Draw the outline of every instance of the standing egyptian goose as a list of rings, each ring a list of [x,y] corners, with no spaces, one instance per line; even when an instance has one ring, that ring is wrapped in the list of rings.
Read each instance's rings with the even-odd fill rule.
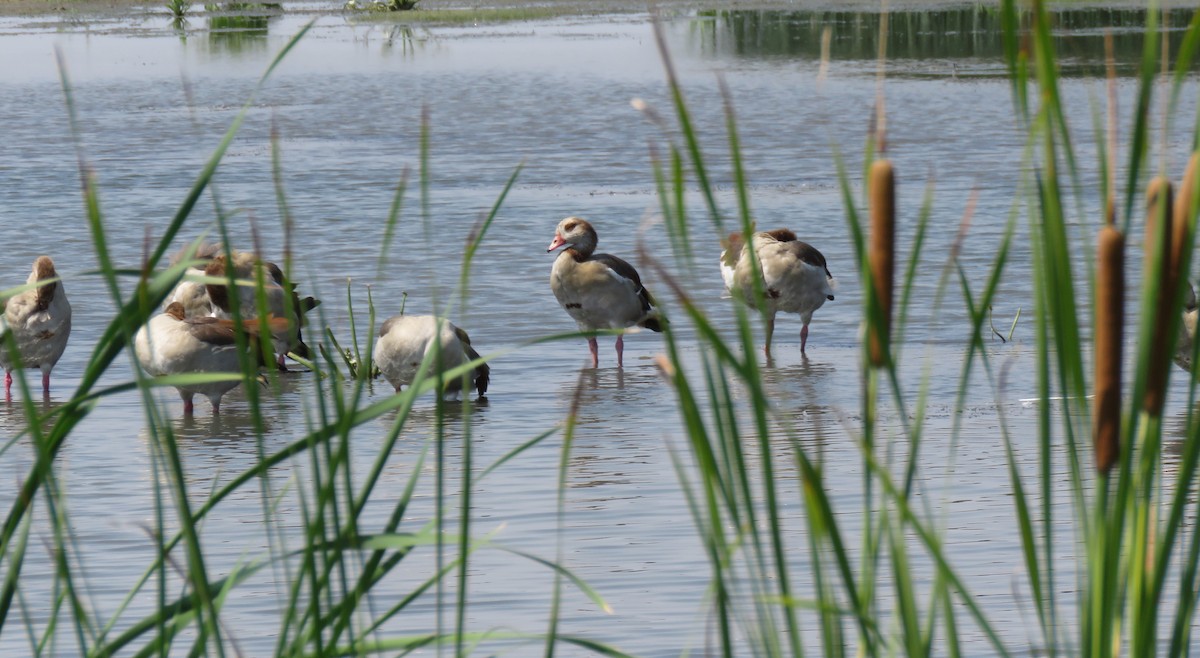
[[[290,351],[303,358],[311,358],[311,352],[302,339],[301,328],[304,322],[304,314],[320,303],[311,297],[301,300],[295,292],[295,285],[286,281],[280,268],[273,263],[264,262],[265,272],[263,291],[270,316],[281,318],[289,318],[288,331],[279,334],[273,339],[274,349],[277,356],[277,368],[286,370],[285,357]],[[236,298],[239,304],[239,314],[242,319],[252,319],[258,316],[257,290],[254,286],[238,285],[236,297],[230,295],[227,284],[207,283],[205,289],[214,317],[229,319],[233,317],[232,302]],[[260,261],[254,254],[246,252],[233,252],[233,271],[235,279],[252,282],[257,280],[257,271]],[[225,255],[220,253],[210,260],[204,271],[206,276],[224,278],[228,276]]]
[[[14,362],[6,344],[0,343],[0,365],[5,371],[5,398],[11,398],[12,370],[19,368],[41,368],[43,394],[49,394],[51,371],[64,352],[71,330],[71,308],[61,281],[51,281],[25,291],[3,302],[3,328],[12,332],[20,359]],[[35,260],[27,285],[31,285],[57,278],[52,259],[43,255]]]
[[[833,287],[835,282],[824,257],[817,249],[806,243],[799,241],[794,233],[786,228],[752,234],[753,247],[761,268],[767,316],[764,352],[769,359],[776,312],[781,311],[800,314],[803,325],[801,332],[801,354],[805,353],[809,326],[813,313],[827,301],[834,301]],[[751,256],[740,233],[733,233],[723,242],[724,250],[721,255],[721,269],[726,288],[736,297],[755,309],[755,279],[751,265]]]
[[[572,216],[564,219],[557,226],[554,239],[548,248],[548,252],[567,246],[557,257],[552,268],[550,284],[557,300],[577,323],[581,331],[593,331],[603,329],[623,329],[637,325],[661,333],[663,322],[654,308],[653,298],[642,284],[639,274],[632,265],[615,256],[594,252],[599,238],[592,225],[584,219]],[[598,341],[594,337],[587,339],[594,367],[598,367]],[[618,335],[615,343],[619,367],[623,367],[623,335]]]
[[[241,368],[236,342],[234,322],[228,320],[204,316],[186,318],[183,304],[174,302],[139,329],[135,337],[135,353],[143,369],[152,376],[198,373],[238,373]],[[220,403],[224,394],[241,383],[234,380],[176,386],[184,403],[184,414],[191,416],[194,410],[193,396],[198,393],[210,398],[214,415],[220,414]],[[252,351],[256,344],[257,321],[243,321],[247,344]],[[286,333],[286,320],[271,318],[271,330]]]
[[[440,345],[440,354],[433,357],[426,377],[455,368],[481,357],[471,346],[470,338],[465,331],[442,318],[426,315],[417,316],[399,315],[390,318],[383,323],[375,349],[375,361],[381,372],[398,392],[417,378],[421,365],[429,352]],[[475,390],[481,398],[486,394],[490,379],[490,367],[485,363],[477,367],[469,380],[469,386]],[[444,383],[444,393],[456,396],[462,390],[462,378],[452,378]]]

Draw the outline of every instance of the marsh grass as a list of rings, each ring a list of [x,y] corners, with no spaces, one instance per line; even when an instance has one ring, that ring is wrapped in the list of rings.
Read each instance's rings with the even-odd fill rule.
[[[993,329],[990,316],[1021,216],[1031,228],[1036,298],[1033,316],[1039,390],[1035,470],[1025,473],[1000,408],[1000,432],[1012,494],[1014,528],[1020,539],[1026,600],[1037,618],[1037,638],[996,627],[958,568],[937,517],[913,501],[914,478],[928,467],[920,458],[930,369],[916,383],[901,381],[899,340],[889,352],[889,341],[903,335],[929,209],[920,210],[914,247],[904,262],[888,235],[895,220],[890,168],[882,158],[884,115],[867,141],[863,169],[871,226],[864,225],[855,187],[839,159],[844,204],[863,289],[862,421],[851,433],[860,447],[862,462],[861,532],[848,534],[837,520],[856,511],[836,507],[820,459],[780,417],[762,386],[749,313],[735,304],[735,333],[726,337],[663,265],[643,254],[669,286],[674,316],[691,322],[702,345],[700,364],[684,361],[670,331],[664,371],[676,390],[693,469],[678,467],[701,541],[710,557],[714,653],[765,655],[959,655],[980,653],[982,647],[961,645],[962,624],[970,624],[994,654],[1187,656],[1196,608],[1200,538],[1186,526],[1195,509],[1193,485],[1200,456],[1200,433],[1189,406],[1187,441],[1175,475],[1162,472],[1162,402],[1182,309],[1182,278],[1189,269],[1197,206],[1194,195],[1173,207],[1163,190],[1147,215],[1138,213],[1144,193],[1155,112],[1164,112],[1158,130],[1174,131],[1172,111],[1200,39],[1200,13],[1193,19],[1177,55],[1165,62],[1154,7],[1148,18],[1122,186],[1115,186],[1118,156],[1100,131],[1097,169],[1105,182],[1099,200],[1086,198],[1081,182],[1087,165],[1077,159],[1059,89],[1051,16],[1041,1],[1024,10],[1008,0],[999,9],[1016,113],[1027,134],[1025,178],[982,288],[975,288],[955,257],[971,223],[969,207],[934,296],[942,301],[948,284],[957,281],[971,320],[957,390],[961,407],[973,372],[981,370],[999,398],[1004,379],[984,344]],[[662,51],[674,112],[674,126],[643,103],[637,107],[664,129],[664,139],[650,146],[662,208],[677,260],[700,272],[690,245],[705,224],[714,242],[733,226],[747,232],[756,225],[743,172],[732,99],[725,93],[728,176],[734,187],[734,211],[720,209],[713,187],[712,154],[700,140],[664,45]],[[1121,260],[1125,233],[1144,218],[1149,226],[1132,384],[1121,382],[1120,352],[1098,355],[1106,369],[1096,376],[1084,365],[1086,300],[1107,309],[1099,323],[1123,314],[1123,267],[1110,265],[1094,276],[1093,229],[1105,226],[1106,261]],[[802,520],[784,521],[774,475],[786,460],[800,473]],[[1105,437],[1093,447],[1089,380],[1106,386],[1106,406],[1094,422]],[[899,435],[879,436],[878,410],[885,401],[902,420]],[[1069,515],[1060,512],[1058,471],[1068,473]],[[697,186],[702,208],[697,217],[682,201],[689,186]],[[1060,527],[1068,527],[1080,550],[1062,549]],[[1119,330],[1095,349],[1119,350],[1123,343]],[[770,439],[783,434],[791,451],[772,450]],[[803,572],[792,572],[796,551],[804,551]],[[914,564],[924,565],[930,576],[914,579]],[[1194,193],[1197,181],[1190,174],[1181,185]],[[892,287],[892,259],[903,276]],[[957,419],[950,440],[956,447],[961,427]],[[1056,413],[1054,400],[1063,400],[1067,409]],[[1079,553],[1072,563],[1055,556]],[[1108,209],[1091,217],[1088,206]],[[1200,143],[1196,124],[1189,142]],[[1193,376],[1188,400],[1196,399]]]

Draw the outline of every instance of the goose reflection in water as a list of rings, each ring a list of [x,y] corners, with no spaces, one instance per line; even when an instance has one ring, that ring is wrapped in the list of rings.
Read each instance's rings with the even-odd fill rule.
[[[4,404],[0,404],[0,449],[12,442],[26,442],[30,440],[30,423],[31,419],[27,406],[32,406],[33,414],[32,419],[39,423],[40,429],[44,432],[48,431],[57,419],[55,412],[65,405],[63,401],[53,399],[48,395],[32,397],[28,400],[11,400]]]

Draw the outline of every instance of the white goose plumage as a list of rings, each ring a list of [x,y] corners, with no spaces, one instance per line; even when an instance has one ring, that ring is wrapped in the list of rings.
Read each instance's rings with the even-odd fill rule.
[[[835,283],[822,254],[809,244],[799,241],[794,233],[786,228],[754,233],[752,237],[754,251],[759,263],[764,285],[764,302],[766,307],[765,354],[769,359],[776,313],[780,311],[800,314],[803,325],[801,332],[801,353],[805,354],[809,325],[813,315],[825,302],[834,300],[833,288]],[[726,287],[733,295],[752,308],[756,308],[754,287],[755,279],[750,252],[740,233],[732,233],[723,242],[724,249],[720,258],[722,274]]]
[[[20,358],[14,362],[6,345],[0,343],[0,365],[5,371],[5,398],[11,398],[12,370],[19,368],[41,368],[43,394],[48,395],[50,387],[50,374],[64,352],[71,332],[71,308],[61,281],[53,281],[25,291],[3,302],[3,330],[11,331]],[[47,256],[39,256],[34,263],[27,285],[48,281],[57,277],[53,261]]]
[[[375,361],[381,373],[398,392],[416,380],[427,354],[440,345],[440,355],[433,357],[425,376],[429,377],[438,372],[444,372],[480,358],[465,331],[442,318],[429,315],[397,315],[383,322],[375,349]],[[490,368],[486,363],[478,366],[468,379],[469,385],[481,398],[486,394],[490,381]],[[455,396],[462,390],[462,378],[453,378],[445,381],[443,393]]]
[[[137,359],[148,375],[157,376],[194,373],[237,373],[241,370],[234,325],[231,321],[212,317],[186,317],[183,305],[175,301],[163,312],[155,316],[136,333],[135,340],[135,351]],[[193,415],[193,396],[198,393],[209,398],[215,415],[219,415],[222,396],[241,382],[235,380],[176,386],[183,401],[185,415]],[[243,321],[247,344],[252,350],[256,343],[255,336],[259,326],[257,321]],[[286,320],[271,319],[272,330],[287,333]]]

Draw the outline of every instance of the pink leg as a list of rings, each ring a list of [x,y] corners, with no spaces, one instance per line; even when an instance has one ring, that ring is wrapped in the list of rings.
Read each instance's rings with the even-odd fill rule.
[[[11,399],[11,388],[13,380],[12,378],[11,371],[6,371],[5,382],[5,389],[6,399]]]
[[[803,355],[805,352],[806,344],[808,332],[808,325],[803,325],[801,332],[801,344],[802,346],[801,351]]]
[[[220,407],[221,397],[210,399],[212,406],[212,413],[214,417],[220,415]]]
[[[189,417],[193,415],[194,411],[193,394],[181,391],[180,394],[183,401],[183,409],[184,415]]]
[[[767,359],[771,361],[771,351],[770,351],[774,328],[775,316],[772,312],[767,319],[765,329],[765,345],[764,352]]]
[[[284,372],[288,371],[288,369],[285,360],[285,354],[278,354],[277,365],[277,369]]]
[[[588,343],[593,364],[593,368],[598,368],[598,344],[597,339],[594,337],[588,339]]]
[[[623,335],[618,335],[616,342],[616,351],[618,358],[618,367],[623,369]]]
[[[45,370],[42,374],[43,393],[48,395],[50,391],[50,370]]]

